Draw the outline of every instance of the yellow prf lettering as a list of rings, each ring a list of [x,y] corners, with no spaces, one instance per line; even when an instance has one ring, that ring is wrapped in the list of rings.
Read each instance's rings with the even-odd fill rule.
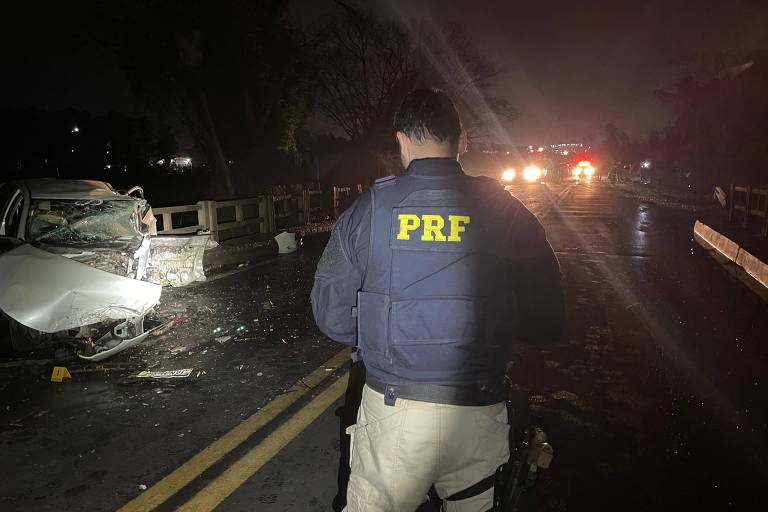
[[[422,241],[433,241],[444,242],[446,238],[441,231],[445,224],[445,221],[441,215],[432,215],[424,214],[422,216],[423,226],[423,232],[421,238]]]
[[[396,238],[399,240],[410,240],[410,236],[409,232],[415,230],[419,228],[421,222],[419,216],[414,214],[399,214],[398,217],[400,226],[399,228],[399,232]]]
[[[450,229],[450,234],[447,241],[456,242],[460,242],[461,238],[460,233],[465,232],[465,225],[470,224],[470,216],[460,215],[449,215]]]

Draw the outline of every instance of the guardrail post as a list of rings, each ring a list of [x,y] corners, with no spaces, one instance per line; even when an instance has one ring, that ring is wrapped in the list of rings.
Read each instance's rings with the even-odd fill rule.
[[[259,196],[258,210],[260,219],[259,229],[259,233],[268,233],[268,205],[267,196],[262,196]]]
[[[309,189],[302,189],[300,199],[299,197],[300,216],[299,220],[300,224],[309,224],[311,221],[311,195]]]
[[[235,205],[235,221],[237,222],[241,222],[245,220],[244,216],[243,205],[238,201]]]
[[[208,201],[198,201],[197,204],[198,208],[197,212],[198,220],[198,224],[202,226],[204,230],[205,228],[210,230],[208,208]]]
[[[729,191],[728,202],[728,219],[729,223],[733,223],[733,219],[735,200],[735,185],[731,182]]]
[[[267,232],[274,232],[276,229],[275,211],[274,198],[273,194],[266,196],[267,204],[267,208],[266,210],[268,222],[267,223]]]
[[[334,219],[338,219],[338,218],[342,211],[341,204],[341,192],[349,189],[345,187],[341,187],[333,186],[333,205]]]
[[[751,213],[751,194],[752,196],[751,186],[746,186],[746,199],[744,216],[743,225],[744,229],[747,229],[749,224],[749,220]]]
[[[163,228],[162,232],[171,232],[173,228],[172,219],[172,214],[170,213],[163,212],[162,215]]]
[[[763,218],[762,237],[768,237],[768,190],[765,190],[763,205]]]
[[[217,241],[219,236],[218,231],[218,222],[216,201],[206,200],[204,201],[199,201],[200,210],[198,212],[198,222],[211,232],[211,238]]]

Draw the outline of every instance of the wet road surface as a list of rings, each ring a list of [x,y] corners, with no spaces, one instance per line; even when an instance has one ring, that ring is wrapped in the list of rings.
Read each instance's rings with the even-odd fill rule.
[[[655,206],[623,195],[612,186],[595,183],[565,187],[518,186],[511,191],[534,209],[547,213],[542,219],[561,262],[568,305],[569,329],[559,344],[521,347],[514,378],[524,415],[547,430],[555,448],[554,466],[542,477],[538,491],[539,510],[761,510],[765,505],[764,489],[768,483],[768,403],[765,377],[768,373],[768,319],[766,305],[732,279],[692,242],[693,211]],[[338,452],[338,421],[333,413],[343,389],[342,347],[323,338],[312,325],[307,296],[322,241],[304,252],[234,270],[211,282],[184,289],[164,291],[160,313],[176,320],[173,328],[140,348],[110,361],[109,369],[74,366],[73,379],[57,385],[49,382],[51,362],[0,366],[2,472],[0,510],[115,510],[128,503],[126,510],[150,509],[151,497],[157,495],[158,510],[329,510],[335,487]],[[193,368],[193,377],[178,381],[144,381],[130,377],[146,367],[157,370]],[[564,192],[561,202],[550,208],[553,197]]]

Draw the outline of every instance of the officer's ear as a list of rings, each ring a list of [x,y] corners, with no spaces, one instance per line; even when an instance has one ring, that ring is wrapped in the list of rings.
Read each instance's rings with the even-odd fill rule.
[[[462,130],[459,136],[458,141],[458,154],[460,155],[466,153],[468,150],[468,145],[469,143],[468,138],[468,134],[466,130]]]
[[[409,137],[404,133],[399,130],[396,134],[396,138],[399,146],[400,152],[401,161],[404,168],[407,169],[412,159],[412,143]]]
[[[410,156],[412,143],[410,139],[404,132],[399,131],[396,133],[396,137],[400,150],[401,154],[405,157]]]

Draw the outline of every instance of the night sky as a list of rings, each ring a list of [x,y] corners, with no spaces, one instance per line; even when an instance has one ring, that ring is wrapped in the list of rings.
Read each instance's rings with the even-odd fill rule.
[[[701,1],[661,0],[638,1],[558,0],[526,2],[503,0],[447,1],[380,0],[377,5],[389,15],[432,24],[461,23],[473,41],[494,65],[507,71],[496,79],[495,93],[508,98],[522,115],[508,130],[509,140],[519,144],[580,140],[585,136],[598,133],[604,124],[611,121],[634,137],[644,137],[650,128],[666,125],[672,117],[651,94],[658,87],[670,85],[685,72],[676,60],[693,53],[740,52],[768,46],[768,0]],[[61,11],[35,5],[13,15],[4,15],[0,27],[4,69],[0,107],[58,109],[72,106],[100,113],[111,109],[139,115],[142,110],[110,56],[78,35]],[[340,9],[330,0],[294,0],[290,16],[299,24],[338,13]]]

